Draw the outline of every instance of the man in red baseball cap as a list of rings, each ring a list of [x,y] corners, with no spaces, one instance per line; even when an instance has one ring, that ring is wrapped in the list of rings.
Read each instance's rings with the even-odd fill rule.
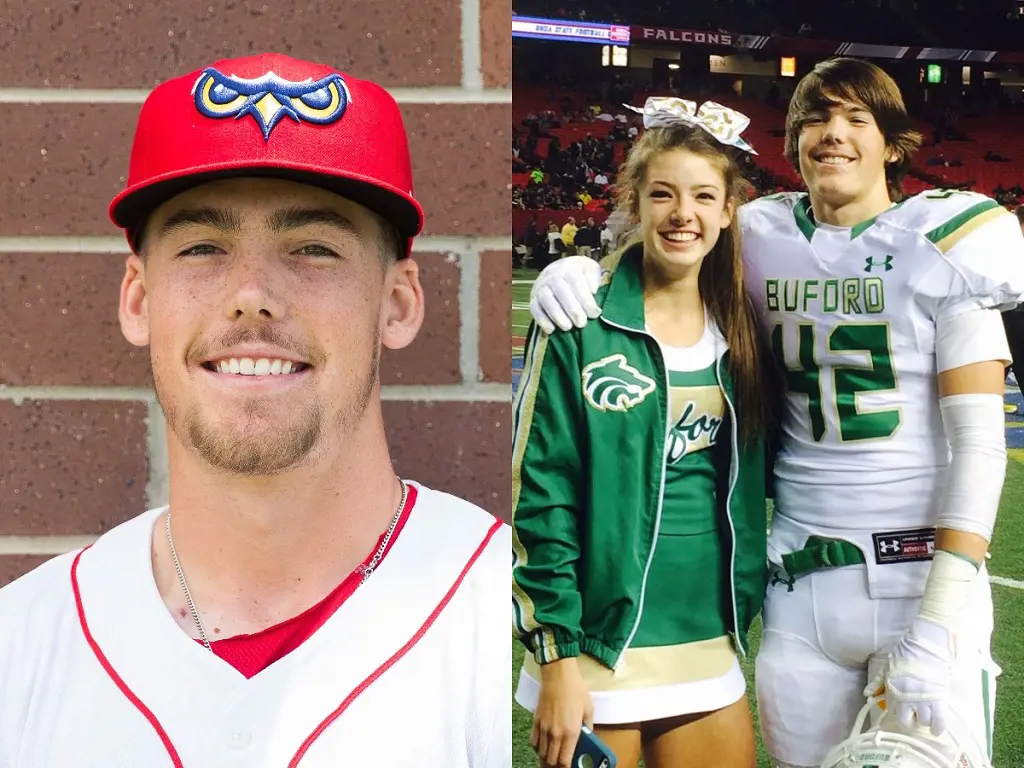
[[[131,344],[150,347],[155,390],[167,420],[169,503],[114,528],[90,547],[54,559],[0,591],[0,766],[7,768],[177,766],[316,767],[362,765],[505,768],[511,764],[510,636],[507,613],[511,530],[479,507],[394,475],[383,424],[378,371],[381,346],[399,350],[413,341],[423,321],[423,294],[410,245],[423,228],[423,211],[414,196],[408,143],[399,108],[384,88],[324,66],[268,54],[219,62],[156,87],[140,110],[126,189],[111,202],[110,215],[132,244],[120,292],[119,325]]]

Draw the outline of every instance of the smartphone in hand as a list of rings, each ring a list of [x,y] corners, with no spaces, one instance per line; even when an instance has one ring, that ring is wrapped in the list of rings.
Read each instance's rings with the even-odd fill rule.
[[[581,727],[581,731],[571,765],[575,768],[616,768],[617,762],[615,755],[594,733],[594,732],[585,725]]]

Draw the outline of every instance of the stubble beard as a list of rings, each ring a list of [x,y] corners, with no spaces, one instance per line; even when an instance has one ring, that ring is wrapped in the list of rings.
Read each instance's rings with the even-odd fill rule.
[[[165,414],[168,427],[183,445],[198,455],[211,467],[229,474],[251,477],[264,477],[278,475],[293,469],[312,459],[325,434],[328,417],[324,403],[317,397],[299,407],[299,413],[283,424],[273,412],[281,407],[268,399],[254,399],[246,405],[243,423],[232,426],[204,417],[197,402],[182,410],[169,398],[161,397],[159,379],[154,370],[154,380],[157,398]],[[380,335],[377,331],[370,369],[355,397],[336,417],[333,429],[343,442],[359,422],[370,402],[378,380],[380,355]]]

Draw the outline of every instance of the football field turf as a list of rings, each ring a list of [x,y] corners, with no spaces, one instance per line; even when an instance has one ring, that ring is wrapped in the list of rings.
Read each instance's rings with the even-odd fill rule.
[[[993,643],[993,656],[1003,671],[998,680],[993,764],[995,768],[1016,768],[1024,765],[1024,513],[1024,402],[1016,387],[1008,387],[1006,395],[1007,425],[1007,441],[1010,455],[998,523],[988,567],[992,575],[996,628]],[[513,276],[512,340],[513,354],[513,389],[517,388],[522,365],[523,343],[529,323],[528,301],[531,282],[535,273],[515,269]],[[534,768],[538,763],[529,746],[531,715],[513,702],[513,768]],[[751,655],[743,662],[748,681],[749,699],[756,718],[756,707],[753,695],[753,658],[760,640],[760,622],[753,627],[751,638]],[[524,649],[518,641],[515,645],[512,681],[515,686]],[[759,739],[759,768],[770,768],[769,760],[761,748]]]

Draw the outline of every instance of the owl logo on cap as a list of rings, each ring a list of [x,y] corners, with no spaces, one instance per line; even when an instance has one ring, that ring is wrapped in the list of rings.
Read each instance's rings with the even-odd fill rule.
[[[351,101],[351,95],[341,75],[333,73],[317,81],[310,79],[298,82],[285,80],[271,71],[255,79],[250,79],[226,75],[211,67],[204,69],[192,89],[195,105],[199,112],[207,117],[240,119],[249,114],[257,121],[266,142],[277,124],[286,116],[300,123],[329,124],[341,119]]]

